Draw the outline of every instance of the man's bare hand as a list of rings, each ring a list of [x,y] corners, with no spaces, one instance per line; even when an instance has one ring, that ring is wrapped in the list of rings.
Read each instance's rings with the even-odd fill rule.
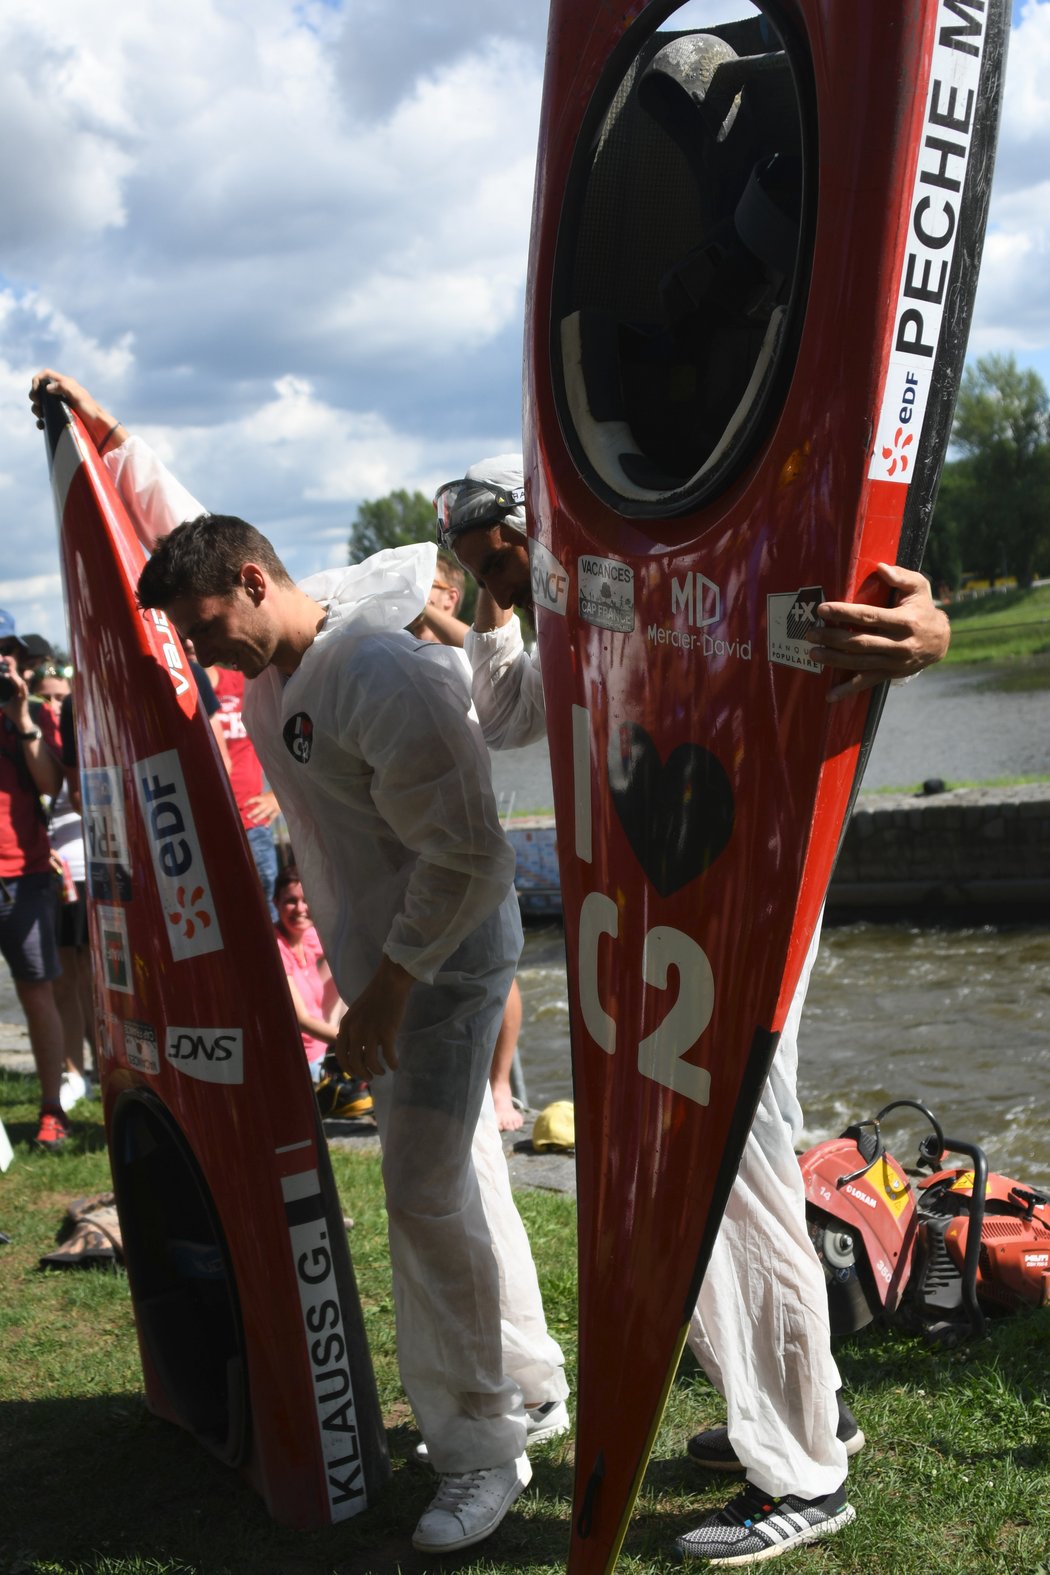
[[[397,1067],[396,1039],[404,1015],[408,994],[416,981],[407,971],[385,956],[374,976],[363,992],[349,1005],[340,1023],[334,1049],[341,1068],[350,1076],[367,1081]]]
[[[124,441],[128,434],[124,428],[116,422],[108,410],[97,402],[84,387],[73,379],[46,367],[34,375],[29,394],[30,403],[38,428],[44,428],[42,395],[46,393],[58,396],[80,417],[97,448],[109,436],[108,448]]]
[[[824,626],[812,628],[807,634],[811,657],[821,665],[849,671],[853,676],[829,690],[828,701],[840,700],[886,681],[910,677],[943,658],[950,643],[950,627],[947,617],[933,602],[928,581],[921,573],[890,564],[877,565],[879,578],[898,593],[897,605],[884,607],[858,603],[824,602],[815,609]]]

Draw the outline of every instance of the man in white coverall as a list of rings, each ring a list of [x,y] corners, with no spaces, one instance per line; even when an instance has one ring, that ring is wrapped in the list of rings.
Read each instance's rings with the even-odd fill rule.
[[[244,720],[287,819],[313,917],[343,1000],[349,1001],[335,1049],[346,1071],[371,1081],[382,1145],[401,1376],[441,1485],[413,1534],[415,1547],[442,1554],[470,1546],[492,1533],[531,1477],[525,1444],[567,1427],[562,1351],[548,1334],[529,1244],[514,1203],[488,1086],[492,1050],[521,943],[512,854],[499,826],[486,751],[452,654],[403,632],[427,602],[436,552],[430,544],[388,552],[294,585],[265,537],[238,518],[206,515],[140,440],[132,438],[77,385],[50,372],[36,378],[80,412],[152,556],[138,581],[141,604],[162,608],[204,663],[238,667],[247,679]]]
[[[864,1437],[841,1398],[839,1373],[832,1357],[824,1276],[807,1233],[803,1183],[795,1152],[803,1121],[796,1093],[798,1025],[819,938],[819,928],[802,972],[718,1233],[689,1329],[689,1345],[727,1404],[727,1425],[695,1436],[689,1454],[711,1469],[746,1472],[745,1489],[676,1544],[683,1557],[749,1563],[833,1533],[855,1517],[846,1497],[847,1457],[863,1446]],[[518,748],[545,736],[544,701],[538,657],[526,654],[513,605],[532,606],[521,456],[507,455],[481,461],[436,494],[439,536],[480,584],[474,622],[464,644],[473,668],[473,698],[487,742],[494,748]],[[910,676],[944,656],[949,640],[948,620],[934,605],[924,576],[895,566],[881,565],[879,575],[899,596],[894,608],[826,602],[817,609],[824,626],[811,633],[813,659],[853,675],[828,692],[832,701],[885,680]]]

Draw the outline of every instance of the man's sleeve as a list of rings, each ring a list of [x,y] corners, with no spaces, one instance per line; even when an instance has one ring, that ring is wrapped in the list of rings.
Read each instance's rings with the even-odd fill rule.
[[[197,661],[191,660],[190,664],[204,711],[209,720],[220,710],[220,704],[206,670]]]
[[[143,546],[148,553],[153,551],[159,539],[173,530],[179,525],[209,512],[178,482],[143,439],[132,435],[119,447],[106,453],[102,460],[114,483]]]
[[[529,656],[525,650],[517,617],[495,630],[482,633],[470,629],[465,639],[465,649],[472,665],[472,696],[487,745],[496,750],[521,747],[546,737],[544,698],[538,658]]]
[[[366,761],[372,771],[371,797],[380,815],[405,847],[419,854],[402,905],[383,948],[387,956],[426,983],[469,934],[504,901],[513,881],[515,858],[499,824],[486,751],[477,726],[468,720],[465,688],[455,674],[407,648],[394,649],[389,641],[363,642],[355,660],[356,671],[341,686],[339,729],[342,742]]]

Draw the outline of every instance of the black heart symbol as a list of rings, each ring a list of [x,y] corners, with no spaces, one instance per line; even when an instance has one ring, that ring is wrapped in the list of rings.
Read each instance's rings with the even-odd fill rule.
[[[725,848],[734,826],[734,801],[730,779],[719,761],[708,749],[690,742],[676,747],[663,764],[649,734],[638,724],[624,721],[609,739],[608,773],[613,802],[630,845],[648,877],[661,896],[668,896],[707,870]]]

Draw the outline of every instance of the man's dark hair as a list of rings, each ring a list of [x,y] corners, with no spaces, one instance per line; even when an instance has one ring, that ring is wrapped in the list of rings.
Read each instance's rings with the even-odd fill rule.
[[[250,524],[234,516],[204,515],[179,526],[161,541],[140,575],[137,590],[139,603],[144,608],[166,608],[179,598],[227,595],[237,586],[245,562],[255,562],[278,584],[292,584],[291,579],[269,540]]]

